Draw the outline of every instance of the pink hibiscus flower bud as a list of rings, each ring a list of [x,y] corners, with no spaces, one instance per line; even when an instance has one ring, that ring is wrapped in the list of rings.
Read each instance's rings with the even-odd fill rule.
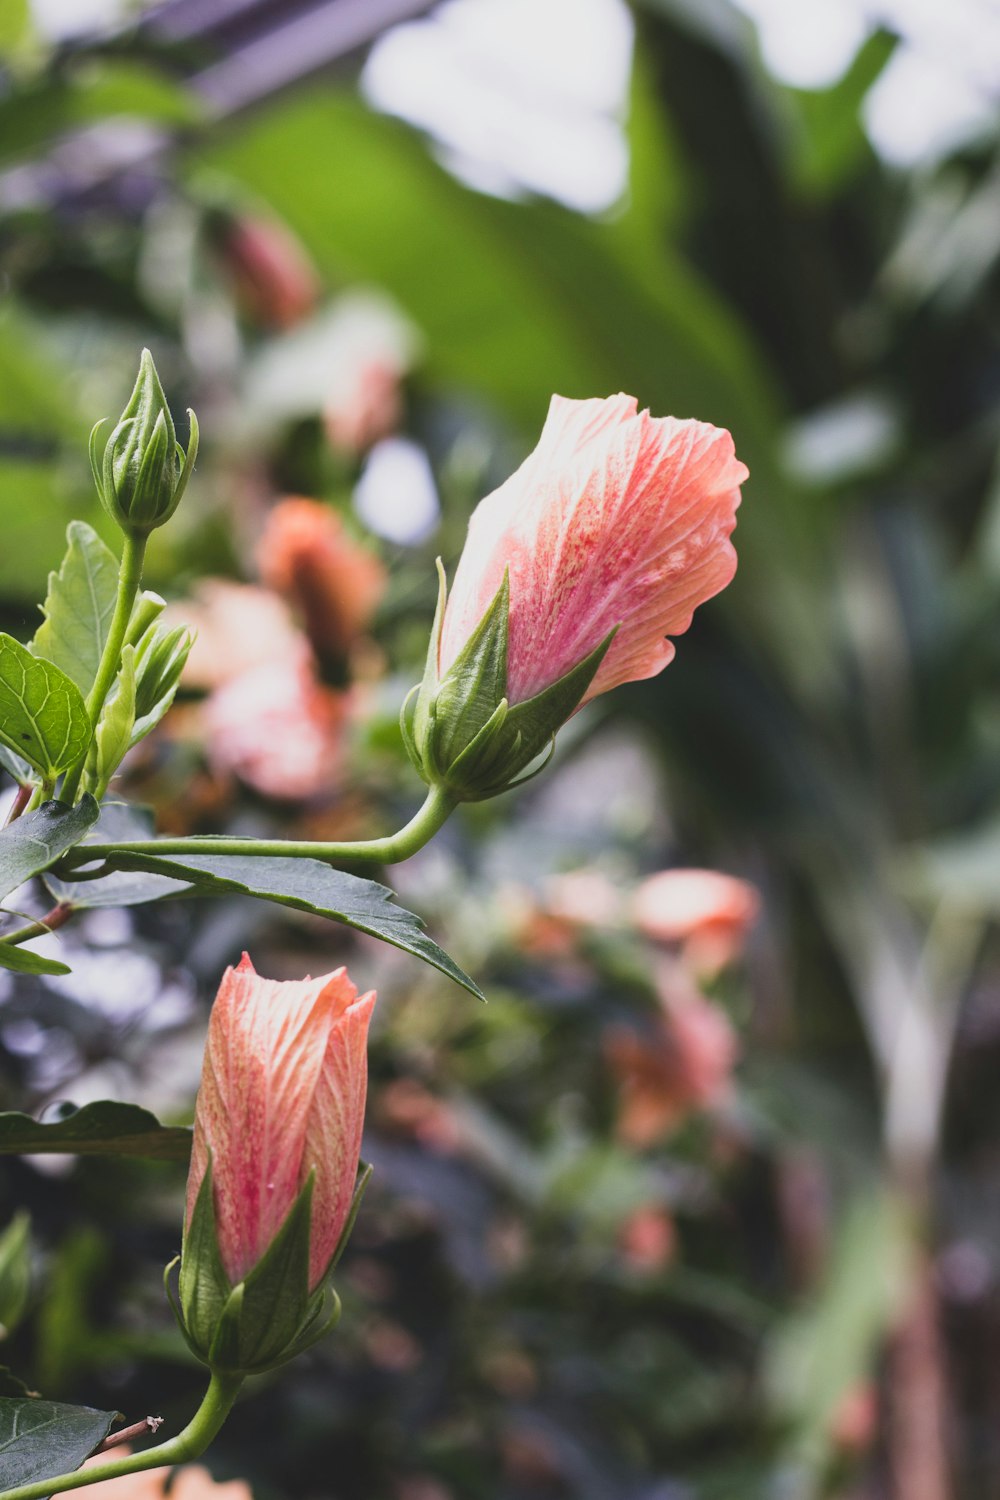
[[[327,1280],[348,1233],[368,1172],[358,1173],[367,1079],[366,1046],[374,992],[359,998],[344,969],[315,979],[282,982],[260,978],[246,954],[238,967],[225,972],[211,1015],[196,1116],[175,1313],[192,1350],[215,1369],[244,1373],[270,1368],[300,1352],[336,1322],[340,1306]]]
[[[516,473],[476,507],[449,598],[443,581],[424,679],[411,714],[404,708],[403,729],[411,757],[427,782],[446,787],[457,800],[477,800],[505,790],[551,742],[556,731],[584,702],[620,683],[656,675],[671,659],[675,649],[669,638],[688,629],[695,607],[723,589],[735,573],[736,557],[730,538],[747,468],[736,459],[730,433],[698,421],[651,417],[631,396],[576,401],[554,396],[538,446]]]

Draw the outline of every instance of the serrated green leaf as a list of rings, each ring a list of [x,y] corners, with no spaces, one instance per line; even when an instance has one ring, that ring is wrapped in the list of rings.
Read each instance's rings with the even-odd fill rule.
[[[69,966],[57,960],[50,959],[28,948],[0,943],[0,968],[13,972],[36,975],[64,975],[72,972]]]
[[[152,1113],[136,1105],[111,1101],[97,1101],[78,1109],[71,1105],[58,1106],[64,1112],[56,1120],[41,1122],[19,1112],[0,1112],[0,1155],[53,1154],[135,1156],[149,1159],[186,1161],[190,1154],[192,1132],[188,1128],[163,1126]]]
[[[111,779],[131,745],[136,715],[135,647],[127,644],[122,650],[120,668],[112,694],[106,702],[95,732],[97,795],[102,797]]]
[[[26,1397],[0,1397],[0,1488],[6,1489],[50,1479],[78,1468],[102,1443],[119,1417],[119,1413]]]
[[[55,664],[73,680],[83,695],[87,695],[93,686],[108,634],[117,596],[119,562],[93,529],[83,521],[72,521],[67,530],[68,549],[58,571],[50,573],[46,600],[43,609],[45,618],[35,635],[30,648],[35,655]]]
[[[83,697],[75,682],[53,663],[35,658],[30,651],[9,635],[0,634],[0,741],[35,767],[46,781],[52,781],[86,753],[91,739],[91,727]]]
[[[80,841],[97,822],[100,809],[95,799],[87,794],[74,808],[57,801],[47,802],[34,812],[26,814],[0,832],[0,901],[33,876],[48,868],[60,855]]]
[[[415,955],[478,997],[484,998],[476,983],[424,932],[422,922],[415,914],[392,904],[392,892],[376,882],[337,870],[319,861],[307,858],[201,854],[164,856],[115,852],[108,857],[108,864],[117,869],[140,870],[186,880],[197,890],[208,893],[239,893],[257,897],[335,920]]]
[[[96,880],[66,881],[49,872],[44,875],[45,885],[55,900],[69,904],[78,909],[119,907],[143,904],[187,891],[191,882],[135,871],[118,871]],[[101,804],[99,818],[82,842],[109,843],[148,839],[154,834],[154,821],[151,809],[117,801],[106,801]]]

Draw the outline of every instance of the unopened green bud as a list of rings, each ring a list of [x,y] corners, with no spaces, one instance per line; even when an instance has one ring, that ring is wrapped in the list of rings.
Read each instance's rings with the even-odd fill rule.
[[[90,441],[90,457],[98,494],[109,515],[129,536],[144,537],[170,519],[184,493],[198,451],[198,424],[193,412],[189,410],[190,436],[187,453],[177,439],[173,421],[149,350],[142,350],[138,378],[127,405],[100,454],[101,436],[110,419],[104,419],[93,428]]]

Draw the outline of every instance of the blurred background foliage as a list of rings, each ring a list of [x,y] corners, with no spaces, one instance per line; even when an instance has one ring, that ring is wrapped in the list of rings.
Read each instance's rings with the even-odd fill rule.
[[[152,580],[201,631],[181,701],[130,764],[120,789],[176,830],[275,830],[337,838],[393,828],[419,795],[395,726],[400,700],[419,673],[434,601],[433,556],[455,563],[471,508],[532,446],[550,397],[634,392],[643,406],[728,426],[751,473],[737,535],[741,569],[727,594],[701,611],[666,674],[594,704],[564,731],[553,767],[527,791],[460,812],[434,844],[389,878],[491,997],[486,1009],[400,955],[321,924],[236,901],[87,913],[52,942],[75,968],[67,980],[0,979],[0,1089],[5,1107],[42,1111],[60,1099],[130,1098],[189,1121],[207,1010],[222,968],[248,946],[261,972],[293,976],[342,963],[380,991],[366,1151],[377,1171],[340,1278],[346,1313],[336,1338],[250,1393],[209,1455],[217,1479],[243,1478],[259,1500],[751,1500],[943,1500],[1000,1495],[1000,1112],[994,1074],[1000,1057],[1000,593],[1000,226],[996,108],[1000,22],[969,0],[942,41],[962,128],[928,145],[905,4],[874,6],[847,40],[836,32],[852,5],[786,7],[791,39],[819,49],[819,73],[776,65],[771,7],[653,0],[637,5],[502,2],[167,0],[131,17],[8,0],[0,8],[0,624],[26,638],[69,518],[98,518],[85,458],[88,426],[124,405],[141,345],[150,345],[176,411],[198,409],[203,453],[183,509],[152,549]],[[0,1175],[0,1322],[14,1372],[48,1396],[181,1420],[201,1383],[161,1299],[159,1268],[177,1249],[184,1173],[165,1163],[20,1158]],[[728,872],[733,883],[648,877],[693,867]]]

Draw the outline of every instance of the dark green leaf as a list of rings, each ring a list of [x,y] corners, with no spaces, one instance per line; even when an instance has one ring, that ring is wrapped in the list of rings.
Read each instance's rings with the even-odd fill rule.
[[[50,573],[46,600],[43,609],[45,617],[30,646],[34,654],[55,664],[72,679],[84,694],[88,694],[94,683],[116,603],[119,566],[117,559],[92,528],[82,521],[73,521],[67,529],[68,549],[58,572]]]
[[[26,814],[0,832],[0,902],[27,880],[46,869],[62,854],[81,840],[97,821],[100,807],[92,796],[85,795],[77,805],[72,807],[57,801],[47,802],[34,812]]]
[[[47,888],[57,901],[68,903],[79,909],[128,906],[142,904],[186,891],[191,887],[189,882],[146,873],[119,871],[97,880],[69,881],[61,879],[49,872],[44,877]],[[125,803],[105,801],[101,806],[99,819],[82,842],[110,843],[151,838],[154,831],[153,815],[148,808]]]
[[[9,635],[0,634],[0,740],[34,766],[46,780],[53,780],[85,753],[91,740],[91,726],[82,695],[73,680],[51,662],[36,659],[29,650]]]
[[[16,946],[0,943],[0,968],[15,972],[36,975],[64,975],[72,972],[69,966],[57,960],[50,959],[22,946]]]
[[[200,854],[169,856],[113,854],[108,861],[124,869],[148,871],[189,881],[203,892],[247,894],[339,921],[417,956],[481,999],[481,990],[424,931],[422,922],[413,913],[391,904],[392,892],[378,883],[333,868],[317,860],[304,858]]]
[[[0,1401],[0,1488],[7,1489],[48,1479],[76,1469],[98,1448],[108,1435],[120,1414],[28,1397],[2,1397]]]
[[[78,1110],[71,1105],[59,1106],[65,1112],[57,1120],[41,1122],[18,1112],[0,1113],[0,1154],[28,1154],[121,1155],[166,1160],[187,1160],[190,1152],[191,1130],[180,1127],[165,1127],[148,1111],[136,1105],[109,1101],[97,1101]]]

